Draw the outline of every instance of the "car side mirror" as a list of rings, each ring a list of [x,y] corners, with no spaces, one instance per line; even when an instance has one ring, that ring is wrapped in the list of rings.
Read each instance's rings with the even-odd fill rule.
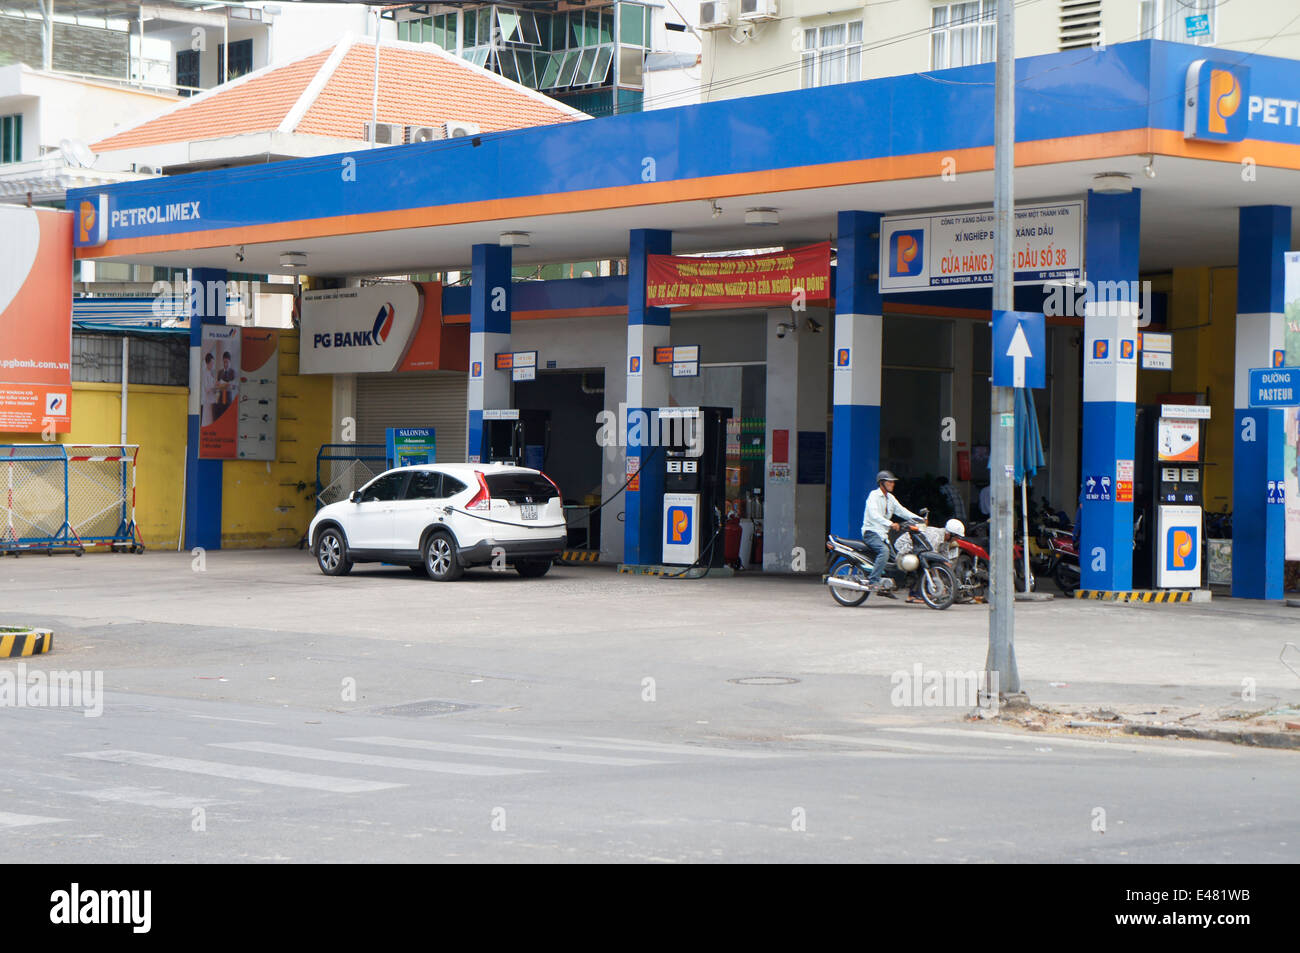
[[[361,502],[361,490],[354,490],[349,496],[349,501],[353,503],[357,503]]]

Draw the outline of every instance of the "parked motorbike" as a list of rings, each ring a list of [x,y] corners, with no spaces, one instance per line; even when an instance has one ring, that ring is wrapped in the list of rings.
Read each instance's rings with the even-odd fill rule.
[[[958,592],[958,584],[948,560],[934,549],[922,529],[924,524],[908,524],[905,530],[910,536],[912,551],[899,555],[892,545],[880,594],[891,597],[894,590],[910,590],[918,581],[922,599],[929,608],[941,610],[951,606]],[[842,606],[853,607],[862,604],[872,592],[867,582],[873,569],[873,556],[862,541],[832,536],[827,537],[827,548],[832,560],[824,579],[835,601]]]
[[[989,575],[991,560],[987,550],[989,529],[987,521],[970,526],[966,536],[954,539],[960,552],[953,566],[959,589],[959,598],[965,601],[987,598],[990,582]],[[1032,570],[1026,587],[1022,544],[1017,542],[1013,544],[1013,572],[1015,589],[1020,592],[1033,591],[1036,587],[1036,578]]]

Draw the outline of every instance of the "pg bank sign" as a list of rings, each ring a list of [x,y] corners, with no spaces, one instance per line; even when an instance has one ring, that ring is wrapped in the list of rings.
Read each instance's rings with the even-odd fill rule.
[[[1236,64],[1202,59],[1190,64],[1186,77],[1186,93],[1184,115],[1184,138],[1220,142],[1240,142],[1245,138],[1250,118],[1257,112],[1256,99],[1249,97],[1250,69]]]

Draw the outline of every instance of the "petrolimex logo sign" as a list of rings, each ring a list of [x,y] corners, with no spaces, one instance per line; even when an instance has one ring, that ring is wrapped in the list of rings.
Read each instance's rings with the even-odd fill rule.
[[[1215,60],[1198,60],[1189,65],[1186,81],[1186,93],[1184,123],[1184,138],[1220,142],[1240,142],[1245,138],[1250,115],[1247,105],[1249,100],[1249,68]]]
[[[108,235],[108,200],[106,194],[102,193],[80,201],[76,210],[76,239],[75,244],[79,247],[94,247],[106,243]]]
[[[1166,560],[1165,567],[1166,571],[1186,571],[1195,569],[1199,553],[1197,542],[1200,527],[1193,525],[1174,525],[1167,528],[1165,550]]]
[[[920,274],[924,265],[924,229],[897,230],[890,236],[889,277],[912,277]]]

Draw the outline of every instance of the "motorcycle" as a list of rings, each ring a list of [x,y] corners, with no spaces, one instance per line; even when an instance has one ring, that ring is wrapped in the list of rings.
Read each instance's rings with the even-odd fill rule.
[[[965,602],[987,598],[990,581],[989,572],[991,561],[987,548],[988,540],[988,521],[972,526],[965,537],[953,537],[959,553],[953,567],[959,588],[959,597]],[[1020,543],[1013,543],[1013,565],[1014,585],[1017,592],[1034,591],[1037,581],[1031,569],[1027,588],[1025,582],[1023,548]]]
[[[880,594],[893,599],[893,591],[910,590],[917,582],[924,602],[931,609],[943,610],[952,605],[958,592],[957,580],[946,557],[935,551],[922,530],[923,524],[906,525],[913,551],[899,555],[892,545]],[[838,605],[849,607],[861,605],[873,591],[867,581],[873,569],[873,556],[864,543],[858,540],[837,537],[832,534],[827,537],[827,550],[831,555],[832,561],[823,579]]]
[[[1053,534],[1046,538],[1052,561],[1052,574],[1057,586],[1066,597],[1072,597],[1081,584],[1081,573],[1078,549],[1071,534]]]

